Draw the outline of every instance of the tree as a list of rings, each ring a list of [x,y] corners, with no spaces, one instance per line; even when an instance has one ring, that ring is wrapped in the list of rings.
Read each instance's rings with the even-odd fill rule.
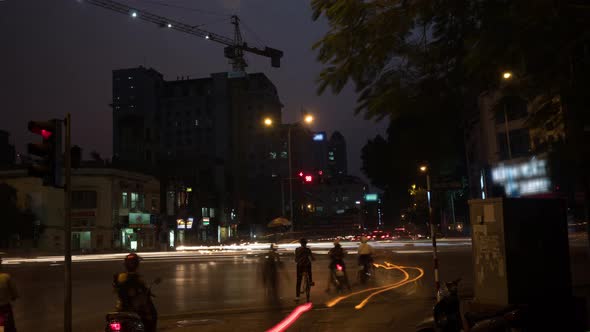
[[[590,144],[585,142],[583,126],[584,112],[590,102],[586,91],[590,75],[588,48],[590,42],[589,5],[581,1],[528,0],[312,0],[313,18],[317,20],[321,17],[326,18],[331,29],[312,47],[318,51],[318,60],[325,65],[318,78],[318,94],[329,88],[337,94],[351,82],[358,93],[356,113],[363,113],[365,117],[381,120],[387,117],[393,122],[409,113],[427,122],[436,121],[441,113],[456,122],[456,129],[467,126],[465,114],[476,108],[479,94],[487,90],[500,89],[506,94],[516,93],[532,103],[531,125],[544,129],[563,113],[569,144],[576,144],[576,154],[571,157],[577,168],[577,179],[586,193],[586,207],[590,206],[590,180],[587,170],[590,166]],[[500,75],[507,70],[513,71],[514,78],[510,84],[503,84]]]
[[[34,232],[34,217],[30,212],[22,211],[17,207],[17,190],[13,187],[5,183],[0,183],[0,211],[2,211],[2,222],[0,225],[0,247],[9,247],[14,237],[21,239],[32,239]]]

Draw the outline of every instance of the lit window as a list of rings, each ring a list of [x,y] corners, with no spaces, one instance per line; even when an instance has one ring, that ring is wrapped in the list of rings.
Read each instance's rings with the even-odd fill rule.
[[[213,208],[209,208],[209,216],[213,218],[214,216],[215,218],[215,209]]]
[[[128,198],[128,193],[124,192],[123,191],[122,196],[121,208],[128,208],[128,203],[129,205]]]
[[[130,86],[131,89],[135,88],[133,87],[135,86]]]
[[[202,217],[209,217],[209,209],[205,207],[202,207],[201,210]]]
[[[288,153],[286,151],[282,151],[281,154],[281,158],[284,159],[288,158]]]
[[[133,78],[130,76],[127,78],[130,80]]]
[[[199,125],[199,123],[198,119],[195,119],[195,124],[194,122],[195,127]]]
[[[276,159],[277,157],[277,153],[275,152],[270,152],[269,155],[270,155],[270,159]]]

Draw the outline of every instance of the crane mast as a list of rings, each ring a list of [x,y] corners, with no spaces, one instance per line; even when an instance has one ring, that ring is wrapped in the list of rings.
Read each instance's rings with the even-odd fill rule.
[[[134,18],[153,23],[163,28],[171,29],[193,35],[208,40],[225,45],[224,52],[224,56],[228,58],[234,72],[240,73],[244,73],[247,66],[244,56],[244,52],[247,52],[266,57],[271,58],[271,66],[276,68],[280,67],[280,60],[283,55],[283,51],[265,46],[262,48],[253,47],[244,42],[241,33],[238,16],[235,15],[231,16],[231,24],[234,25],[234,35],[233,39],[194,26],[161,16],[142,10],[136,9],[121,3],[110,0],[83,0],[84,2],[106,9],[130,16]]]

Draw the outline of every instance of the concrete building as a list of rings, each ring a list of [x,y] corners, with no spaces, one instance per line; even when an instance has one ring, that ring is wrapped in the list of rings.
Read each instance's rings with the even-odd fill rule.
[[[272,117],[280,127],[281,112],[282,108],[275,85],[263,74],[249,74],[245,77],[229,79],[227,73],[212,74],[207,78],[191,79],[183,77],[175,81],[166,81],[156,70],[139,67],[113,71],[114,162],[118,165],[151,172],[161,180],[168,224],[172,226],[183,215],[195,216],[197,225],[203,226],[202,208],[215,209],[216,218],[208,220],[207,230],[187,232],[187,239],[204,240],[220,240],[235,230],[238,223],[249,224],[262,223],[273,215],[268,210],[266,197],[272,184],[273,161],[270,155],[274,132],[262,124],[263,117]],[[167,200],[177,202],[168,208]]]
[[[156,226],[160,209],[160,190],[159,183],[154,177],[138,173],[108,168],[81,168],[72,172],[72,251],[77,252],[88,252],[106,250],[150,250],[159,248],[156,236]],[[20,169],[0,172],[0,183],[6,183],[17,190],[17,204],[20,209],[32,212],[44,230],[39,239],[39,248],[48,251],[63,251],[64,241],[63,233],[64,217],[64,190],[42,185],[41,179],[28,176],[26,170]]]
[[[365,197],[368,191],[368,185],[356,176],[344,175],[339,176],[327,177],[319,183],[304,186],[303,189],[304,198],[298,207],[301,211],[304,222],[306,228],[311,228],[329,230],[359,230],[365,227],[366,221],[364,210],[366,204]]]
[[[347,171],[347,153],[346,142],[344,137],[339,131],[335,131],[331,136],[328,142],[328,159],[327,163],[328,167],[328,173],[332,176],[344,175],[348,174]]]
[[[14,165],[15,161],[15,152],[14,145],[10,144],[9,140],[10,134],[6,131],[0,129],[0,167],[6,167],[12,165]]]

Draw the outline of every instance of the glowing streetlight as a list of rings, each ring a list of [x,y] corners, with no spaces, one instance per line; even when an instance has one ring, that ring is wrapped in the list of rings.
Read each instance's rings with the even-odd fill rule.
[[[168,28],[172,28],[172,24],[170,23],[168,23],[167,26]]]
[[[422,172],[426,172],[428,169],[428,167],[424,165],[423,165],[419,167],[419,170]]]
[[[134,18],[138,17],[136,16],[138,15],[136,11],[132,11],[134,12],[131,12],[131,16]]]
[[[305,123],[310,124],[314,121],[314,119],[313,115],[309,114],[307,115],[305,115],[304,120]]]
[[[503,73],[502,76],[504,80],[508,80],[512,78],[513,74],[509,71],[507,71]]]
[[[272,119],[267,117],[268,118],[265,118],[263,122],[264,122],[264,125],[268,127],[272,126],[273,122]]]

